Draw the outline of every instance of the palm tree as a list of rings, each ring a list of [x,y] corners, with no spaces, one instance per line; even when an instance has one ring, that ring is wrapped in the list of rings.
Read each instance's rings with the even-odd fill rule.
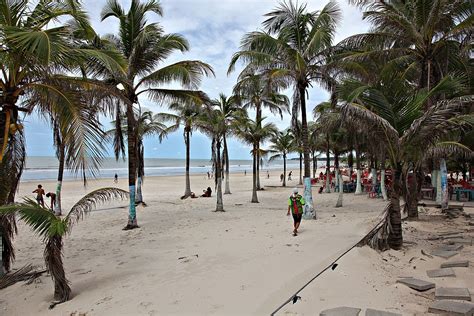
[[[168,107],[176,114],[164,113],[159,113],[155,115],[156,119],[173,122],[176,128],[181,125],[184,127],[184,131],[183,135],[186,148],[186,152],[185,167],[186,171],[185,178],[185,191],[181,199],[184,199],[191,196],[190,171],[190,148],[192,132],[196,127],[196,123],[203,110],[202,105],[191,102],[187,102],[185,103],[173,103]]]
[[[117,0],[110,0],[103,9],[101,15],[102,21],[111,17],[120,20],[118,36],[109,35],[108,39],[123,55],[127,63],[127,74],[123,76],[112,74],[110,82],[122,88],[123,99],[129,100],[126,104],[128,150],[128,158],[130,203],[128,223],[125,229],[138,228],[135,205],[136,175],[137,164],[135,152],[137,151],[137,133],[134,112],[134,104],[139,104],[139,96],[146,95],[155,102],[186,102],[192,99],[200,103],[204,97],[203,93],[195,90],[182,90],[161,87],[172,82],[177,82],[186,87],[192,89],[197,88],[202,77],[213,74],[212,67],[200,61],[181,61],[156,69],[174,51],[186,52],[189,48],[187,41],[181,36],[177,34],[165,34],[160,26],[156,23],[147,23],[146,14],[153,13],[162,16],[162,9],[158,1],[152,0],[142,3],[137,0],[132,0],[128,12],[124,10]]]
[[[294,137],[292,134],[291,130],[287,130],[284,132],[279,131],[271,138],[270,142],[272,143],[269,150],[268,149],[269,153],[273,153],[273,155],[269,157],[269,161],[272,161],[276,159],[283,159],[283,167],[284,165],[283,174],[283,181],[282,186],[285,187],[286,185],[286,165],[287,155],[294,150]]]
[[[234,88],[234,93],[236,97],[242,104],[243,109],[247,110],[251,109],[255,109],[256,113],[255,120],[260,121],[262,117],[262,112],[264,108],[274,114],[278,114],[283,119],[283,112],[289,112],[289,98],[285,95],[278,92],[288,84],[279,78],[272,78],[271,76],[263,74],[258,74],[252,66],[248,66],[239,74],[238,81]],[[260,169],[260,154],[258,154],[257,165],[257,189],[261,190],[259,173]]]
[[[19,112],[23,112],[28,114],[35,110],[41,113],[50,113],[62,118],[57,122],[63,131],[64,141],[70,145],[70,161],[72,170],[85,176],[85,170],[96,171],[103,152],[101,144],[102,134],[96,120],[92,120],[85,108],[83,95],[98,87],[89,80],[73,76],[80,71],[88,75],[94,69],[101,68],[118,73],[123,72],[120,56],[110,50],[85,48],[80,45],[82,40],[75,37],[77,29],[86,33],[91,29],[85,13],[77,1],[11,1],[1,0],[0,5],[0,40],[2,47],[0,54],[1,65],[0,88],[0,170],[9,169],[10,183],[2,187],[0,194],[0,206],[13,201],[25,157],[25,152],[20,156],[21,148],[24,142]],[[13,219],[9,220],[2,217],[0,221],[4,233],[2,239],[7,250],[3,252],[3,263],[7,271],[14,256],[10,233],[15,231],[15,223]],[[72,18],[75,23],[61,23],[65,18]]]
[[[305,5],[298,5],[290,1],[289,3],[284,2],[275,10],[267,14],[268,19],[263,22],[264,32],[252,32],[246,35],[242,41],[242,50],[233,55],[229,71],[232,70],[238,60],[242,60],[260,69],[269,71],[273,77],[283,78],[294,87],[292,117],[293,124],[297,121],[299,111],[301,111],[302,131],[302,139],[304,154],[304,173],[306,190],[305,191],[307,204],[305,208],[305,214],[313,214],[310,177],[310,163],[308,130],[306,112],[306,99],[308,87],[314,82],[320,83],[327,87],[333,85],[333,81],[324,65],[325,61],[329,55],[328,51],[331,46],[335,31],[340,15],[340,10],[335,2],[329,2],[320,12],[308,12]]]
[[[412,73],[412,80],[417,82],[418,89],[426,88],[429,90],[437,84],[447,74],[453,71],[454,66],[458,71],[460,66],[467,73],[469,54],[467,48],[472,37],[472,16],[473,10],[471,1],[441,1],[437,0],[419,1],[414,0],[402,1],[371,1],[349,0],[364,9],[363,18],[371,22],[373,26],[368,33],[354,35],[347,38],[340,44],[344,46],[359,50],[354,56],[357,60],[367,60],[382,57],[388,62],[401,68],[406,73]],[[361,53],[361,46],[365,48]]]
[[[459,82],[449,77],[444,78],[441,82],[430,91],[412,92],[414,89],[401,77],[394,75],[386,79],[376,86],[366,85],[362,83],[346,82],[340,90],[341,96],[347,103],[343,106],[344,120],[354,123],[358,122],[363,133],[386,144],[388,159],[392,168],[393,179],[390,200],[385,224],[381,228],[383,232],[374,238],[380,239],[377,243],[380,248],[388,247],[399,250],[403,243],[401,224],[400,202],[402,173],[404,164],[413,161],[417,161],[429,153],[431,149],[442,146],[443,141],[450,132],[461,128],[460,122],[466,119],[466,116],[461,116],[472,104],[472,96],[451,98],[464,88]],[[428,99],[438,94],[446,94],[447,100],[438,102],[426,111],[422,111]]]
[[[171,132],[175,130],[177,126],[172,126],[168,127],[156,118],[151,111],[146,110],[136,114],[135,123],[136,139],[137,149],[135,154],[137,182],[137,190],[134,203],[146,205],[146,204],[143,200],[142,187],[145,174],[144,171],[144,145],[143,141],[145,137],[158,136],[160,144],[164,138]],[[124,141],[127,137],[125,131],[128,129],[125,116],[122,116],[120,120],[119,119],[120,126],[117,126],[117,122],[113,120],[112,124],[117,127],[106,132],[113,140],[115,158],[118,160],[121,156],[125,158]]]
[[[219,109],[221,111],[224,121],[225,127],[225,131],[223,135],[223,160],[225,167],[225,190],[224,194],[231,194],[229,181],[230,167],[227,142],[227,136],[232,132],[231,126],[235,120],[245,114],[243,109],[238,105],[237,98],[236,96],[232,96],[228,97],[221,92],[218,99],[211,100],[211,103],[214,107]]]
[[[223,112],[211,104],[208,104],[198,119],[196,123],[200,131],[209,136],[212,140],[211,148],[213,165],[215,177],[216,191],[216,212],[225,212],[224,208],[222,194],[222,175],[223,171],[222,166],[221,150],[224,136],[227,128]]]
[[[31,199],[27,198],[21,203],[13,204],[5,206],[0,206],[0,214],[7,215],[13,215],[18,214],[19,218],[24,221],[42,238],[45,244],[44,255],[46,268],[50,274],[54,282],[54,298],[56,302],[52,304],[50,308],[59,303],[69,300],[71,291],[64,269],[62,257],[63,255],[63,239],[66,235],[71,234],[73,226],[100,203],[104,203],[117,198],[127,198],[127,192],[117,188],[102,188],[94,191],[86,195],[74,205],[66,216],[62,219],[54,214],[47,208],[43,207]]]
[[[259,121],[255,121],[249,118],[244,117],[234,124],[235,134],[243,141],[248,144],[252,146],[251,152],[253,160],[253,186],[251,203],[258,203],[257,190],[257,172],[258,148],[259,144],[271,138],[277,131],[277,127],[272,123],[268,123],[262,126],[262,122],[265,118],[264,117]]]

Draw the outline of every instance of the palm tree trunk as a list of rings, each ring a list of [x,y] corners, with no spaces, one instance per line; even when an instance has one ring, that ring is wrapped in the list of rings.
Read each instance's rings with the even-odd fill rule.
[[[64,171],[65,159],[65,146],[62,142],[59,146],[59,164],[57,181],[56,194],[56,199],[53,211],[56,215],[61,215],[62,213],[61,202],[61,198],[62,184]]]
[[[225,169],[225,190],[224,194],[231,194],[230,187],[230,183],[229,179],[230,169],[229,160],[227,143],[225,134],[223,138],[224,144],[224,151]]]
[[[184,196],[185,198],[191,196],[190,177],[190,128],[186,127],[185,128],[185,139],[186,153],[185,170],[186,168],[185,175],[185,189]]]
[[[353,165],[354,156],[353,158],[353,150],[354,149],[350,148],[348,158],[349,174],[349,181],[353,180],[352,179]]]
[[[341,172],[340,173],[339,169],[336,169],[338,180],[338,189],[339,191],[338,195],[338,199],[335,207],[337,208],[343,206],[343,184]]]
[[[326,147],[327,145],[326,152],[326,186],[325,191],[326,193],[330,193],[330,184],[331,186],[330,179],[330,153],[329,144],[330,146],[329,138],[329,134],[327,134],[326,137],[326,143],[327,141]]]
[[[284,173],[283,182],[282,186],[285,187],[286,187],[286,157],[287,159],[286,154],[283,155],[284,165],[284,171],[283,169]]]
[[[259,203],[257,195],[257,157],[258,145],[255,144],[253,147],[253,181],[252,196],[251,203]]]
[[[372,185],[374,188],[377,183],[377,172],[375,163],[372,167],[371,171],[372,177]]]
[[[388,197],[385,185],[385,165],[386,164],[382,163],[381,178],[380,184],[382,196],[384,201],[387,201],[388,199]]]
[[[442,187],[441,180],[442,176],[441,174],[441,170],[436,170],[436,204],[441,205],[442,201]]]
[[[299,185],[302,185],[303,184],[302,173],[302,153],[300,153],[299,156]]]
[[[434,163],[432,167],[431,178],[431,185],[434,189],[434,199],[436,200],[437,182],[437,176],[438,170],[435,170]]]
[[[261,190],[260,181],[260,172],[259,174],[260,168],[260,149],[259,144],[257,148],[256,169],[256,186],[257,190]]]
[[[221,145],[221,140],[217,138],[216,143],[216,163],[215,161],[216,167],[215,173],[217,184],[216,194],[217,198],[216,207],[216,212],[224,212],[223,200],[222,191],[222,176],[221,155],[220,151]]]
[[[129,211],[128,222],[124,230],[138,228],[136,213],[135,196],[136,185],[135,187],[136,179],[137,164],[136,160],[137,158],[135,122],[133,109],[133,105],[127,105],[127,126],[128,148],[128,162],[129,184]]]
[[[402,228],[401,221],[400,199],[401,187],[401,178],[402,170],[400,164],[396,164],[395,168],[392,172],[394,176],[393,179],[391,197],[391,205],[389,211],[389,224],[391,228],[389,231],[388,240],[388,245],[393,249],[397,250],[401,248],[403,244]]]
[[[136,197],[135,202],[136,204],[143,203],[143,193],[142,195],[143,178],[140,176],[137,177],[136,193]]]
[[[305,201],[304,210],[304,215],[305,219],[311,218],[316,219],[316,213],[313,206],[312,191],[311,183],[310,162],[310,150],[308,132],[308,127],[306,113],[306,86],[299,83],[298,85],[301,105],[302,123],[303,150],[304,164],[304,197]]]
[[[258,143],[257,146],[257,151],[256,155],[257,159],[256,164],[257,162],[256,171],[256,186],[257,190],[261,190],[260,181],[260,175],[259,170],[260,172],[260,143]],[[259,128],[261,128],[262,114],[261,102],[257,101],[255,105],[256,107],[256,121],[259,126]]]
[[[313,176],[311,177],[316,178],[317,164],[317,160],[315,155],[315,151],[312,151],[312,155],[313,169]]]
[[[361,167],[360,156],[360,152],[357,147],[356,150],[356,162],[357,174],[357,178],[355,194],[358,195],[362,194],[361,175],[362,172]]]
[[[447,209],[448,205],[449,197],[448,187],[447,178],[447,172],[446,163],[445,159],[441,159],[440,162],[440,166],[441,182],[440,180],[441,188],[441,195],[442,197],[441,202],[441,206],[442,210],[443,210]]]
[[[339,168],[339,152],[336,150],[334,150],[334,155],[335,159],[334,164],[335,162],[335,182],[336,182],[335,186],[339,191],[339,175],[340,171]]]
[[[416,175],[417,171],[415,167],[413,170],[412,176],[407,178],[404,184],[406,185],[405,196],[405,200],[406,208],[408,215],[408,219],[412,220],[414,219],[418,219],[418,200],[417,196],[418,192],[417,188],[418,184]]]
[[[61,236],[54,236],[49,238],[45,247],[44,256],[46,267],[52,278],[54,282],[54,299],[59,302],[64,302],[69,300],[70,296],[71,290],[68,284],[69,283],[66,277],[63,265],[62,256],[62,250],[63,244]]]

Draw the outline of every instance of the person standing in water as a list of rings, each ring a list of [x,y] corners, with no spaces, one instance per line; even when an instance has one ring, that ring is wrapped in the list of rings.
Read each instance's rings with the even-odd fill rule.
[[[303,197],[302,196],[298,194],[298,190],[299,189],[295,188],[293,190],[293,194],[289,197],[288,202],[288,207],[287,216],[291,215],[290,214],[290,210],[291,210],[294,222],[294,225],[293,236],[297,236],[298,230],[299,227],[301,222],[303,211],[303,205],[305,205],[305,201]]]
[[[115,172],[114,179],[114,183],[118,183],[118,176]]]

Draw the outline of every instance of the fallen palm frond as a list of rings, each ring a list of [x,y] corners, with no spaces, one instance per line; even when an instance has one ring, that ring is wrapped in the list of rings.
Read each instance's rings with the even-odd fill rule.
[[[34,266],[28,264],[19,269],[14,272],[12,272],[0,277],[0,289],[3,289],[15,284],[16,283],[22,281],[27,281],[27,284],[30,284],[37,278],[48,270],[36,270]]]
[[[393,205],[389,202],[385,208],[382,216],[382,220],[356,245],[360,247],[367,245],[372,248],[379,251],[384,251],[390,249],[388,242],[389,233],[391,229],[390,220],[390,210]]]

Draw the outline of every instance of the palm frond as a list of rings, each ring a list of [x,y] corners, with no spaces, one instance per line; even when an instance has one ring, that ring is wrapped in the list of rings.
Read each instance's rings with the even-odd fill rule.
[[[67,215],[63,220],[67,227],[69,233],[75,223],[76,223],[84,217],[84,215],[93,210],[99,204],[108,202],[112,200],[119,199],[128,199],[128,192],[121,189],[110,187],[112,188],[104,188],[98,189],[89,193],[79,200],[71,209]]]

